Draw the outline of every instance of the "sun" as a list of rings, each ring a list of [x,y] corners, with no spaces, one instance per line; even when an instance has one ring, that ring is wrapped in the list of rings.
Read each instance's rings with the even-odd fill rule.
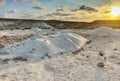
[[[118,6],[112,6],[111,9],[111,15],[114,17],[120,16],[120,7]]]

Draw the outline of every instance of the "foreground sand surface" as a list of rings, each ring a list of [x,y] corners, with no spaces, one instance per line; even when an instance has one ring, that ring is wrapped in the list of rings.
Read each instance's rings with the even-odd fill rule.
[[[120,81],[120,40],[120,36],[98,36],[86,34],[86,30],[74,30],[70,29],[72,30],[56,30],[53,32],[59,32],[57,31],[63,32],[76,33],[85,38],[89,40],[81,49],[74,51],[69,51],[55,56],[49,57],[47,56],[41,59],[37,59],[27,58],[27,60],[18,60],[16,61],[10,60],[6,62],[6,60],[5,59],[1,59],[0,62],[0,81]]]

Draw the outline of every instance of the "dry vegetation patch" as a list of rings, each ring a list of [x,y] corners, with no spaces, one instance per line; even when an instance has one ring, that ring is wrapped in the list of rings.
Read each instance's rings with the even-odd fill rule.
[[[104,53],[101,51],[99,51],[99,55],[102,56],[104,56]]]
[[[4,36],[0,37],[0,48],[1,48],[5,47],[3,46],[7,44],[12,44],[12,43],[21,41],[29,38],[33,36],[33,34],[29,35],[23,35],[11,36]]]
[[[14,61],[25,61],[29,60],[25,57],[19,56],[12,59]]]
[[[105,64],[102,62],[100,62],[96,64],[98,65],[96,66],[101,67],[105,67]]]
[[[4,64],[8,64],[11,59],[7,58],[6,58],[4,59],[3,59],[2,63]]]

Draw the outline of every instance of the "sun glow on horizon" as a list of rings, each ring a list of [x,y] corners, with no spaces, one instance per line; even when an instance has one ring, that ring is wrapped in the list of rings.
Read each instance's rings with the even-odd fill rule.
[[[118,6],[112,6],[111,9],[111,15],[114,17],[120,16],[120,7]]]

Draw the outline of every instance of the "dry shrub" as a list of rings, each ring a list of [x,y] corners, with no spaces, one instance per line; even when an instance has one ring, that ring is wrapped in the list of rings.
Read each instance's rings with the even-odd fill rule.
[[[32,47],[32,51],[35,51],[37,49],[33,48]]]
[[[4,59],[3,59],[2,63],[4,64],[8,64],[11,59],[7,58],[6,58]]]
[[[4,74],[0,76],[3,78],[8,77],[6,76],[8,75]]]
[[[25,40],[33,36],[33,34],[29,34],[31,35],[23,35],[11,36],[5,36],[5,35],[1,37],[0,38],[0,47],[4,47],[2,46],[8,44],[10,44],[24,40]],[[3,44],[4,45],[2,45],[2,44]]]
[[[84,50],[83,46],[82,48],[77,50],[71,53],[75,54],[79,54],[81,51],[85,51]]]
[[[102,62],[100,62],[96,65],[99,67],[105,67],[105,64]]]
[[[89,40],[89,42],[88,40],[86,44],[90,44],[92,41],[93,40]]]
[[[19,56],[18,57],[11,59],[14,61],[25,61],[29,60],[25,57]]]
[[[0,43],[0,49],[6,47],[4,45]]]
[[[104,56],[104,53],[101,51],[99,51],[99,55],[102,56]]]

